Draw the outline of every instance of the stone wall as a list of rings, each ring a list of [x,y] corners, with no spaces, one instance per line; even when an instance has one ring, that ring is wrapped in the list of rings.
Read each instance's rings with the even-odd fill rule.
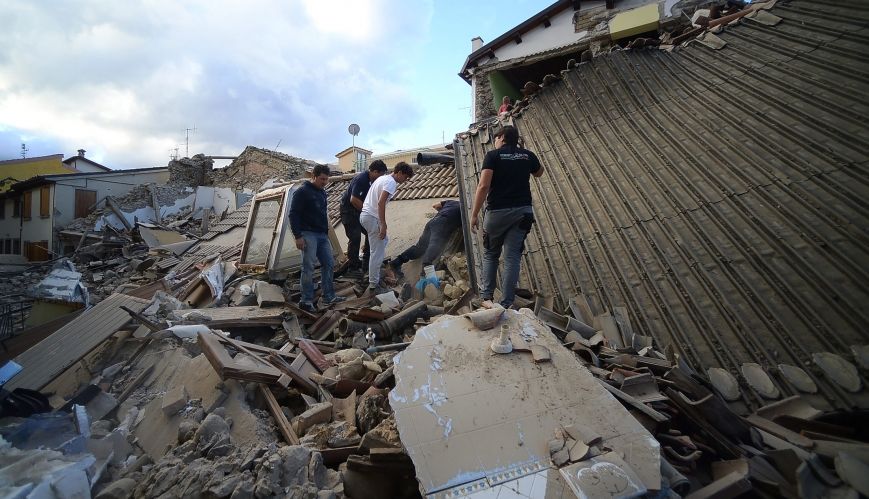
[[[488,76],[488,72],[481,71],[473,76],[476,83],[475,90],[475,121],[481,121],[497,115],[497,108],[494,104],[494,99],[492,90]]]
[[[213,160],[204,156],[203,154],[198,154],[190,158],[184,158],[170,161],[168,165],[170,176],[169,182],[176,185],[193,186],[206,185],[208,179],[213,167]]]

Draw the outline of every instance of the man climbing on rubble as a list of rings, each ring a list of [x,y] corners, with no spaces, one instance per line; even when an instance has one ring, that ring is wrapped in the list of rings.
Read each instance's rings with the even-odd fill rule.
[[[316,312],[313,304],[314,292],[313,275],[315,264],[315,259],[319,261],[321,268],[321,281],[323,304],[329,305],[343,301],[346,299],[335,294],[333,282],[333,265],[332,247],[328,235],[327,195],[325,189],[329,179],[329,168],[324,165],[316,165],[313,169],[311,181],[307,181],[294,193],[290,206],[289,219],[296,246],[302,252],[302,266],[300,278],[301,295],[299,307],[308,312]]]
[[[483,306],[490,306],[493,299],[499,261],[503,248],[505,252],[501,286],[502,298],[500,304],[506,308],[512,306],[519,275],[521,255],[526,237],[534,222],[530,184],[530,176],[541,177],[544,172],[544,168],[534,153],[519,146],[519,134],[516,128],[508,125],[495,132],[495,149],[487,153],[484,160],[471,214],[471,228],[475,233],[479,227],[478,217],[485,200],[487,205],[483,226],[483,239],[484,249],[482,271],[482,288],[480,294]]]
[[[391,262],[390,266],[398,277],[404,277],[400,266],[410,261],[422,257],[422,264],[423,268],[433,263],[436,258],[440,255],[453,232],[461,226],[460,202],[453,200],[444,200],[432,205],[437,212],[433,218],[426,224],[422,233],[416,244],[408,248]]]
[[[414,173],[409,164],[400,161],[394,168],[392,174],[381,176],[371,186],[363,204],[360,221],[368,234],[371,251],[368,270],[369,274],[369,293],[380,294],[387,291],[380,286],[380,271],[385,255],[387,242],[386,205],[393,196],[399,184],[404,182],[412,177]]]
[[[340,211],[342,224],[346,235],[348,239],[347,252],[349,263],[348,272],[361,277],[369,258],[369,242],[367,233],[360,223],[360,217],[364,201],[372,183],[387,172],[387,168],[383,160],[375,160],[369,166],[367,171],[360,172],[352,179],[348,188],[341,199]],[[365,235],[365,241],[362,261],[359,256],[360,245],[363,234]]]

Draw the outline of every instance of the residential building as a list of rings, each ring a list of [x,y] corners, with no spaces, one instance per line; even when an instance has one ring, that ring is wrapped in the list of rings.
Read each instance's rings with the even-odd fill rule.
[[[63,160],[63,163],[79,172],[85,173],[96,172],[108,172],[113,170],[92,160],[85,157],[86,150],[82,149],[79,149],[76,155]]]
[[[398,162],[405,162],[414,166],[416,165],[417,154],[421,152],[443,154],[453,154],[444,144],[436,144],[431,146],[417,148],[406,150],[399,150],[388,153],[375,155],[371,156],[370,161],[382,160],[390,171]]]
[[[338,158],[338,167],[340,171],[346,173],[363,171],[368,165],[371,159],[372,151],[367,150],[356,146],[352,146],[336,154],[336,158]]]
[[[472,39],[472,50],[458,74],[472,86],[472,106],[475,123],[495,116],[504,96],[509,96],[515,102],[523,97],[522,88],[528,82],[541,82],[546,74],[559,75],[570,59],[579,60],[587,50],[585,57],[604,52],[615,42],[650,33],[656,37],[658,28],[677,22],[686,3],[697,3],[692,1],[678,3],[666,0],[657,1],[643,0],[602,0],[592,1],[560,0],[486,44],[480,37]]]
[[[63,154],[57,154],[53,155],[26,158],[0,161],[0,193],[7,191],[12,184],[39,175],[52,175],[59,174],[76,173],[75,168],[63,163]]]
[[[28,260],[37,261],[50,259],[51,255],[63,253],[55,237],[55,230],[64,227],[77,218],[86,216],[108,196],[121,196],[140,185],[151,183],[166,183],[170,175],[167,167],[141,169],[102,172],[74,173],[55,175],[39,175],[12,185],[10,190],[0,195],[0,238],[3,254],[24,255]]]

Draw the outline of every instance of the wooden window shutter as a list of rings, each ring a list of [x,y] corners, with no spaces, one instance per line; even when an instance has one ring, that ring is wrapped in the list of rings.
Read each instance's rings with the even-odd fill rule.
[[[23,211],[22,218],[25,220],[30,220],[32,213],[32,197],[33,191],[25,191],[23,198],[23,208],[22,206]]]
[[[75,205],[74,218],[81,218],[87,216],[90,212],[90,208],[96,204],[96,191],[91,190],[75,189]]]
[[[40,217],[49,217],[51,213],[50,194],[50,186],[47,185],[40,188]]]

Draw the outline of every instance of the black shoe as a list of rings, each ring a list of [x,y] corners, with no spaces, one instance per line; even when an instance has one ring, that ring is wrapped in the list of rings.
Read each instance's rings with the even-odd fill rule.
[[[402,264],[397,262],[398,261],[394,261],[390,263],[390,267],[395,275],[397,279],[403,279],[405,276],[401,269]]]
[[[298,308],[306,312],[311,313],[316,313],[317,309],[313,306],[313,304],[305,302],[300,302],[298,306]]]

